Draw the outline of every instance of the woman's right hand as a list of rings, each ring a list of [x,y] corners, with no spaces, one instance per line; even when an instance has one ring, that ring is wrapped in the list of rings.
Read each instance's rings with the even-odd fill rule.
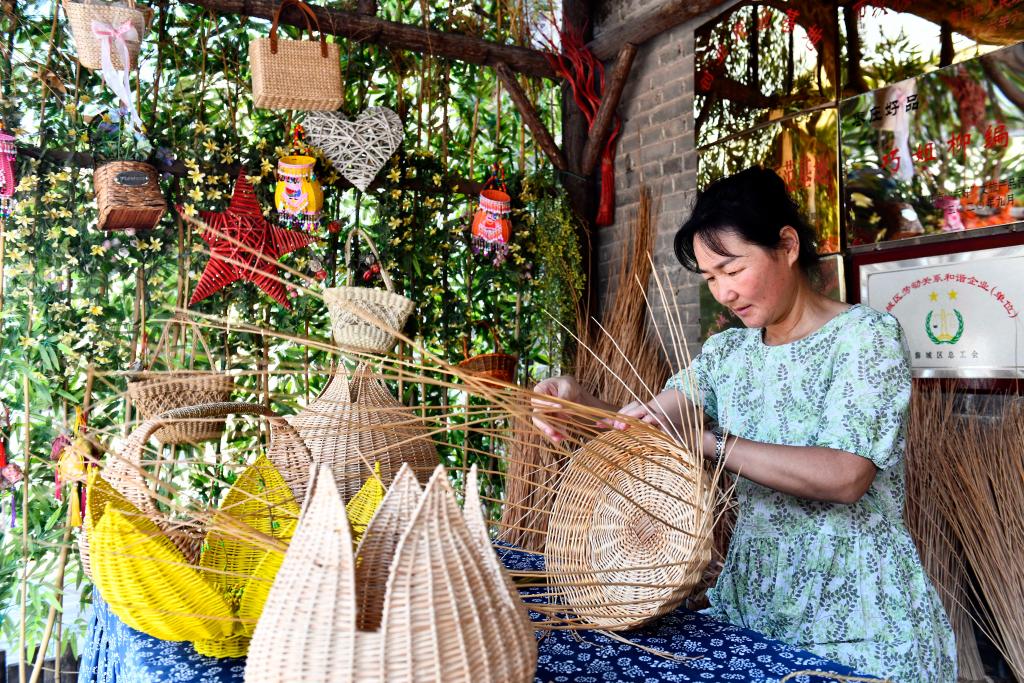
[[[551,408],[560,408],[564,402],[585,403],[588,396],[576,379],[572,376],[566,375],[546,379],[537,384],[533,389],[535,393],[559,399],[559,402],[548,401],[535,397],[530,400],[534,411],[533,424],[555,443],[559,442],[567,436],[554,426],[554,422],[566,423],[569,419],[568,415],[561,411],[551,412]],[[541,410],[546,412],[543,418],[538,416]]]

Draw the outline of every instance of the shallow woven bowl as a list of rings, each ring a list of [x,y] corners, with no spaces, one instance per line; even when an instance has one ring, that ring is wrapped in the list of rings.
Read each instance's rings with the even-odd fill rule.
[[[608,630],[627,630],[675,609],[693,591],[710,559],[714,493],[710,478],[693,458],[667,455],[663,438],[635,428],[627,431],[610,430],[573,454],[562,477],[548,529],[544,556],[551,586],[569,611],[591,625]]]
[[[415,307],[414,302],[407,297],[382,289],[346,286],[325,289],[323,294],[332,322],[332,331],[335,342],[340,346],[359,351],[374,353],[386,353],[392,349],[395,343],[395,336],[384,328],[400,331]]]
[[[145,372],[137,374],[134,380],[128,383],[128,395],[143,417],[147,419],[174,409],[228,401],[234,388],[234,379],[230,376],[215,372],[184,371],[180,372]],[[161,444],[187,444],[219,439],[224,429],[224,417],[181,420],[160,428],[153,437]]]

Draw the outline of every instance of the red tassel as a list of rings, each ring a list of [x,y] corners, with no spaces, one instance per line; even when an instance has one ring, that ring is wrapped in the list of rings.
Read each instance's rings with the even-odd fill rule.
[[[0,469],[1,469],[7,466],[6,449],[3,441],[0,441]]]
[[[59,471],[59,468],[55,468],[55,472],[54,476],[55,482],[55,497],[58,502],[62,501],[62,490]]]
[[[600,177],[600,200],[595,222],[595,226],[607,226],[614,223],[615,198],[614,163],[612,159],[605,155],[601,162]]]

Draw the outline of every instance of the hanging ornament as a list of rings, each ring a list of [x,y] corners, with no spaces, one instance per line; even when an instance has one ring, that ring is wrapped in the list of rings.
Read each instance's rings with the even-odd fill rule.
[[[70,484],[69,499],[69,524],[73,527],[81,526],[84,507],[84,484],[87,474],[87,468],[94,463],[94,456],[91,445],[86,437],[86,419],[80,407],[76,409],[76,416],[72,438],[64,434],[58,436],[51,448],[51,458],[56,457],[55,478],[55,496],[58,501],[62,500],[62,490],[65,485]]]
[[[481,253],[488,257],[493,251],[497,263],[504,260],[508,250],[508,244],[511,237],[511,198],[505,185],[503,169],[499,164],[495,164],[491,175],[486,182],[479,198],[479,206],[474,216],[471,230],[474,253]]]
[[[401,144],[404,133],[400,116],[386,107],[368,107],[353,121],[349,121],[343,113],[330,111],[313,111],[306,116],[306,124],[310,141],[323,152],[325,158],[348,180],[363,193]]]
[[[298,155],[284,156],[279,160],[277,168],[277,182],[275,192],[275,203],[279,222],[283,225],[313,232],[319,228],[323,198],[322,188],[314,173],[315,160],[312,156]]]
[[[0,129],[0,221],[8,218],[14,213],[16,206],[16,201],[14,197],[17,185],[15,177],[15,161],[16,155],[15,138],[4,130]]]
[[[278,275],[277,261],[281,256],[313,243],[316,239],[309,235],[270,225],[263,216],[253,190],[244,173],[240,171],[229,206],[224,212],[199,211],[200,217],[206,224],[201,237],[210,246],[211,256],[190,301],[191,306],[237,280],[244,279],[252,282],[285,307],[290,308],[285,295],[285,288]],[[184,209],[179,204],[178,211],[184,216]]]

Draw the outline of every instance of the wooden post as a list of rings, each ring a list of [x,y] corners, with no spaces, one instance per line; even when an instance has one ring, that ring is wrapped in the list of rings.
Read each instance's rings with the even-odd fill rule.
[[[591,176],[608,137],[619,101],[630,72],[637,50],[636,46],[627,42],[620,50],[592,125],[583,152],[582,175]]]
[[[538,144],[545,153],[553,165],[560,171],[566,171],[569,167],[565,157],[541,119],[511,70],[504,64],[498,64],[495,68],[496,73],[502,84],[508,92],[512,101],[527,127],[531,130]]]

